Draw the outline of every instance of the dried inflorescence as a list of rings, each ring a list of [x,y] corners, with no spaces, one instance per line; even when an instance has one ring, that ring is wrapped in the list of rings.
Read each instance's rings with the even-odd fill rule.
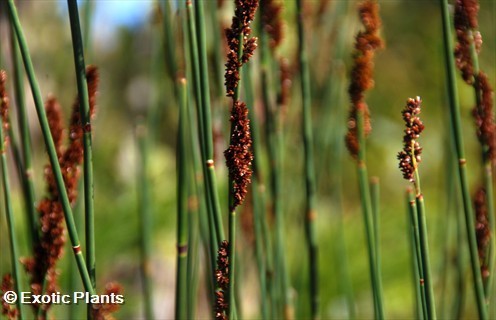
[[[368,107],[364,100],[364,95],[365,91],[373,87],[374,83],[373,78],[373,60],[376,50],[382,47],[383,43],[379,35],[379,29],[381,25],[381,21],[379,15],[379,7],[376,1],[366,0],[359,7],[359,13],[360,19],[366,30],[358,32],[355,40],[354,63],[351,73],[351,82],[348,91],[352,105],[350,110],[348,122],[348,132],[346,136],[346,144],[349,151],[353,157],[357,157],[359,148],[357,133],[357,112],[363,112],[364,122],[364,132],[365,136],[369,135],[371,131],[370,119]]]
[[[470,47],[471,41],[474,41],[476,47],[476,51],[479,52],[482,41],[479,31],[474,30],[478,28],[478,17],[479,5],[477,0],[456,0],[455,5],[454,23],[456,32],[457,42],[455,49],[455,59],[457,67],[461,70],[463,78],[467,83],[472,84],[474,80],[473,64],[470,52]]]
[[[42,294],[43,283],[46,281],[45,293],[50,294],[57,291],[57,281],[58,275],[55,268],[57,261],[61,258],[66,240],[64,224],[64,214],[55,178],[51,166],[47,165],[45,169],[45,177],[47,184],[48,195],[39,202],[37,210],[40,216],[40,242],[35,244],[34,256],[23,260],[24,267],[30,276],[31,289],[33,294]],[[69,200],[71,204],[75,203],[77,196],[77,187],[80,175],[79,167],[83,160],[83,136],[86,125],[82,124],[80,118],[79,99],[74,103],[69,127],[69,145],[65,150],[62,143],[64,139],[61,109],[54,97],[50,97],[45,105],[49,124],[56,148],[59,161]],[[93,116],[95,109],[98,80],[98,73],[96,67],[90,66],[87,70],[87,78],[90,108],[90,115]],[[50,305],[42,305],[46,312]],[[38,304],[32,304],[35,309],[40,308]]]
[[[9,103],[9,99],[6,92],[6,87],[7,75],[5,71],[4,70],[0,70],[0,113],[2,129],[4,130],[5,134],[5,141],[0,141],[0,143],[4,143],[7,144],[7,134],[9,127],[8,117]]]
[[[282,16],[283,5],[281,1],[273,0],[266,0],[261,2],[260,7],[262,13],[261,17],[264,30],[269,36],[269,45],[272,50],[276,49],[282,41],[283,37],[284,26]]]
[[[254,37],[248,38],[251,32],[250,23],[254,18],[258,5],[258,0],[235,0],[235,13],[233,17],[231,27],[225,30],[229,50],[228,53],[225,75],[225,83],[227,96],[233,97],[240,78],[239,71],[240,67],[249,60],[257,46],[256,42],[258,38]],[[240,40],[244,41],[241,49],[240,47]]]
[[[253,37],[249,38],[251,31],[250,24],[254,17],[258,4],[258,0],[235,0],[235,12],[232,21],[231,28],[225,30],[229,49],[226,66],[225,81],[227,96],[232,97],[233,101],[230,120],[231,126],[230,146],[224,153],[226,160],[226,164],[229,170],[229,177],[232,182],[232,196],[233,200],[231,204],[230,210],[235,210],[236,207],[242,203],[246,195],[248,186],[251,181],[251,163],[253,159],[253,155],[251,149],[252,144],[248,114],[248,110],[246,104],[238,99],[236,92],[240,76],[239,71],[242,65],[248,62],[257,46],[256,41],[257,39]]]
[[[481,72],[479,74],[477,83],[481,98],[479,107],[475,106],[473,109],[473,114],[477,129],[477,136],[481,144],[487,146],[487,150],[485,150],[485,155],[493,164],[496,164],[496,124],[494,120],[493,105],[494,105],[493,96],[493,91],[487,76],[485,73]]]
[[[487,204],[486,197],[487,197],[485,189],[480,187],[474,197],[475,216],[476,222],[476,235],[480,265],[482,277],[485,279],[489,277],[490,272],[488,264],[488,251],[491,239],[491,229],[490,231],[488,212],[486,204]]]
[[[111,315],[119,309],[120,305],[118,303],[114,303],[108,302],[110,303],[106,303],[94,304],[92,306],[92,311],[93,319],[98,320],[112,320],[115,318]],[[113,296],[122,295],[123,291],[122,286],[118,283],[114,282],[106,283],[104,295],[109,296]]]
[[[248,115],[248,109],[245,102],[235,101],[232,109],[230,121],[232,126],[231,135],[231,142],[228,148],[224,153],[226,160],[226,164],[229,170],[229,176],[233,183],[233,202],[230,210],[233,210],[242,203],[248,190],[248,186],[251,182],[252,171],[251,167],[253,156],[251,149],[252,143],[250,127]]]
[[[215,318],[219,320],[224,320],[228,319],[227,314],[228,307],[226,294],[227,295],[229,283],[229,242],[225,240],[221,242],[217,257],[217,268],[215,272],[215,276],[218,289],[215,293],[216,297],[215,306]]]
[[[18,315],[18,311],[16,307],[13,305],[4,300],[4,294],[9,291],[14,291],[14,281],[10,273],[3,275],[1,286],[0,284],[0,299],[2,307],[2,315],[6,316],[7,319],[17,319]]]
[[[417,168],[417,165],[422,161],[420,156],[422,149],[417,141],[421,132],[423,131],[424,125],[418,116],[421,111],[421,100],[419,96],[415,99],[409,98],[405,108],[402,113],[406,126],[404,133],[403,141],[404,147],[402,151],[398,153],[399,167],[403,174],[403,178],[414,182],[414,173]]]

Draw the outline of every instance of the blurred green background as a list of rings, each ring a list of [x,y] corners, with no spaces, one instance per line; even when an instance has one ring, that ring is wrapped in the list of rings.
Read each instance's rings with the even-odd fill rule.
[[[134,131],[138,119],[155,105],[159,108],[157,140],[150,154],[150,188],[152,192],[153,220],[152,242],[153,252],[152,266],[155,313],[158,319],[173,318],[176,247],[176,170],[175,155],[178,112],[163,50],[158,61],[153,58],[155,48],[162,48],[167,39],[155,11],[157,3],[150,1],[107,1],[94,1],[90,44],[85,62],[99,66],[100,84],[96,117],[93,127],[97,257],[97,286],[101,290],[108,281],[117,281],[123,286],[126,302],[115,316],[121,319],[144,318],[139,269],[139,213],[137,199],[137,149]],[[440,13],[437,1],[381,0],[382,35],[387,47],[377,53],[375,63],[375,87],[367,95],[373,130],[367,142],[369,174],[379,177],[381,185],[380,239],[382,254],[382,275],[387,319],[404,319],[414,317],[413,282],[404,195],[408,183],[402,178],[395,155],[402,149],[403,124],[400,112],[408,97],[422,96],[423,101],[422,119],[426,128],[420,141],[424,149],[420,169],[427,210],[427,221],[438,316],[450,318],[454,296],[455,258],[460,251],[467,258],[467,247],[457,247],[454,238],[457,210],[461,207],[456,198],[447,196],[457,181],[450,166],[449,118],[446,94]],[[317,229],[320,248],[319,258],[321,278],[322,318],[348,318],[346,295],[347,277],[351,280],[357,318],[371,318],[373,313],[365,239],[354,163],[343,146],[349,102],[346,92],[354,36],[359,29],[355,1],[328,1],[325,10],[320,10],[323,1],[305,1],[306,10],[308,46],[312,76],[314,129],[318,187],[318,212]],[[62,104],[67,120],[76,92],[69,20],[65,1],[18,1],[19,13],[43,96],[53,93]],[[285,116],[283,187],[286,227],[286,249],[297,318],[304,318],[307,313],[307,264],[301,253],[306,251],[303,223],[304,203],[303,148],[300,136],[301,109],[298,77],[294,71],[291,102]],[[219,12],[219,23],[209,20],[207,39],[209,47],[215,132],[216,136],[217,176],[223,208],[227,208],[227,173],[222,155],[227,146],[226,139],[229,128],[229,99],[222,96],[222,87],[218,75],[223,73],[224,60],[215,62],[214,32],[223,37],[222,29],[228,25],[233,11],[231,2],[227,1]],[[489,0],[482,0],[479,21],[484,42],[479,65],[489,76],[492,86],[496,88],[496,2]],[[474,98],[472,89],[459,79],[459,85],[471,191],[475,191],[479,179],[479,149],[471,116]],[[241,286],[243,318],[256,318],[259,314],[259,297],[253,249],[249,241],[241,241],[240,249],[243,254]],[[26,90],[34,152],[34,178],[38,200],[45,194],[43,170],[48,161],[27,81]],[[293,1],[284,1],[284,42],[276,54],[289,60],[292,67],[297,71],[295,10]],[[29,254],[22,198],[12,157],[9,158],[21,257]],[[0,225],[0,275],[10,270],[10,258],[2,197]],[[59,263],[61,292],[66,292],[72,277],[81,289],[70,250]],[[8,22],[3,11],[0,25],[2,68],[11,71]],[[468,260],[466,260],[464,318],[477,317]],[[173,33],[177,55],[181,53],[182,11],[178,13],[173,1]],[[203,282],[201,281],[198,317],[211,318]],[[67,318],[67,306],[53,306],[53,318]],[[256,108],[261,109],[260,88],[256,87]],[[255,85],[259,57],[256,52],[254,57]],[[208,0],[208,8],[216,7],[218,1]],[[79,306],[78,312],[84,318],[84,306]],[[250,208],[246,206],[240,215],[247,215]],[[344,244],[346,256],[341,253]]]

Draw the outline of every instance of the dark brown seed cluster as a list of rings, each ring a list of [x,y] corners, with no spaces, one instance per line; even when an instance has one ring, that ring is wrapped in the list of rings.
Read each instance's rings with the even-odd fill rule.
[[[233,202],[230,211],[234,210],[239,205],[243,202],[248,190],[248,186],[251,182],[252,171],[251,167],[253,156],[251,149],[252,143],[249,119],[248,116],[248,109],[245,102],[235,101],[232,108],[230,120],[232,128],[231,133],[231,142],[228,148],[224,153],[226,160],[226,164],[229,170],[229,175],[230,179],[233,183]]]
[[[269,45],[272,50],[276,49],[282,41],[283,37],[283,29],[284,27],[282,17],[281,18],[283,7],[282,2],[275,0],[265,0],[260,3],[261,10],[262,14],[261,18],[265,32],[269,35]]]
[[[6,87],[7,75],[5,71],[4,70],[0,70],[0,113],[2,129],[3,129],[5,136],[5,141],[0,141],[0,143],[5,143],[5,146],[8,142],[7,138],[7,134],[9,127],[8,117],[9,103],[9,99],[6,92]]]
[[[485,150],[485,155],[493,164],[496,164],[496,124],[494,120],[493,106],[494,104],[493,95],[493,91],[488,78],[486,74],[480,71],[477,84],[480,91],[481,100],[479,106],[474,107],[473,114],[477,129],[477,136],[481,144],[487,146],[487,150]]]
[[[399,167],[403,174],[404,179],[411,181],[414,181],[414,173],[418,164],[422,161],[420,156],[422,149],[417,141],[421,132],[423,131],[424,125],[418,116],[421,111],[421,100],[419,96],[415,99],[409,98],[405,108],[402,113],[406,126],[404,133],[403,141],[404,147],[402,151],[398,153]]]
[[[491,237],[491,232],[489,224],[488,215],[486,195],[485,189],[480,187],[474,197],[474,201],[476,224],[476,234],[479,258],[481,269],[482,278],[486,279],[490,273],[488,262],[488,251],[490,243]]]
[[[98,320],[112,320],[115,318],[111,315],[119,309],[120,305],[115,303],[104,303],[102,304],[93,304],[92,306],[93,310],[92,311],[93,319]],[[106,283],[104,295],[109,295],[107,296],[116,295],[122,295],[123,289],[121,285],[115,282]]]
[[[455,14],[454,19],[457,41],[455,48],[455,59],[457,67],[461,70],[463,79],[468,83],[472,84],[474,80],[473,65],[470,53],[471,33],[475,42],[477,52],[479,52],[482,40],[479,32],[475,31],[478,27],[478,17],[479,5],[477,0],[456,0],[455,5]]]
[[[257,46],[256,42],[258,38],[254,37],[248,38],[251,32],[250,23],[254,18],[258,5],[258,0],[235,0],[235,12],[232,21],[231,27],[225,30],[229,50],[228,52],[225,75],[225,83],[227,96],[233,97],[240,78],[239,71],[240,67],[249,60]],[[240,49],[240,38],[243,42],[243,46]]]
[[[231,110],[231,128],[230,145],[224,154],[229,172],[229,178],[232,183],[233,189],[231,190],[233,198],[230,210],[235,210],[235,208],[243,202],[247,192],[247,188],[251,181],[251,163],[253,159],[253,155],[251,149],[252,144],[248,114],[248,110],[246,104],[238,99],[235,93],[240,78],[239,71],[242,65],[248,62],[257,46],[256,41],[257,39],[253,37],[249,38],[251,31],[250,24],[254,17],[258,6],[258,0],[235,0],[235,12],[232,21],[231,28],[226,29],[226,36],[229,48],[226,66],[225,81],[227,96],[232,97],[233,103]]]
[[[215,318],[219,320],[224,320],[228,319],[227,313],[228,309],[227,298],[226,296],[228,291],[229,281],[229,242],[225,240],[221,242],[220,247],[218,251],[217,260],[217,267],[215,275],[218,288],[215,293],[216,297],[215,306]]]
[[[366,136],[371,133],[370,117],[368,107],[364,100],[365,91],[373,87],[374,83],[373,78],[374,59],[375,51],[383,46],[383,42],[379,36],[379,29],[381,25],[381,21],[379,15],[379,7],[376,1],[370,0],[366,0],[359,5],[359,13],[360,19],[366,30],[358,32],[355,41],[355,50],[353,55],[354,61],[354,65],[351,72],[351,82],[348,91],[352,105],[349,113],[348,126],[348,132],[345,139],[347,147],[351,155],[356,158],[358,154],[359,147],[357,133],[357,111],[363,112],[364,116],[364,132]]]
[[[45,177],[47,184],[48,195],[39,202],[37,210],[40,216],[40,242],[35,245],[35,253],[33,257],[23,259],[24,266],[30,277],[31,289],[33,294],[42,294],[42,285],[46,277],[46,293],[50,294],[56,292],[58,274],[56,270],[56,263],[61,258],[66,240],[64,224],[64,215],[56,182],[51,166],[47,165],[45,169]],[[74,103],[69,127],[69,143],[66,150],[62,143],[64,139],[64,128],[62,122],[63,118],[60,107],[55,98],[50,97],[45,105],[49,124],[56,148],[59,162],[70,203],[74,204],[77,197],[77,187],[80,175],[79,167],[83,160],[83,125],[80,120],[79,99]],[[90,107],[90,114],[94,115],[98,81],[98,73],[96,67],[87,67],[87,77]],[[43,305],[44,311],[48,309],[50,305]],[[33,304],[36,310],[40,305]]]
[[[14,291],[14,281],[11,275],[11,274],[8,273],[3,276],[2,282],[0,288],[0,299],[2,307],[2,315],[4,315],[7,319],[12,320],[17,319],[18,313],[18,312],[17,308],[13,305],[4,300],[4,293],[8,292],[9,291]]]

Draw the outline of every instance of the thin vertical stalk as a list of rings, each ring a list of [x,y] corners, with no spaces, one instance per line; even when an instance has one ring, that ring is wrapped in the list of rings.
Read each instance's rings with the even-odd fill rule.
[[[371,200],[372,206],[372,213],[373,217],[372,219],[374,236],[374,240],[375,260],[377,271],[377,289],[379,292],[381,297],[383,296],[382,281],[381,265],[380,242],[380,192],[379,177],[372,177],[370,180]]]
[[[175,319],[186,319],[189,306],[187,298],[188,284],[187,270],[188,254],[188,222],[187,218],[188,194],[187,163],[187,116],[186,112],[187,96],[186,81],[183,77],[179,82],[180,97],[179,102],[180,107],[179,120],[179,127],[177,148],[178,148],[176,165],[178,174],[177,179],[177,194],[178,200],[177,223],[177,259],[176,282],[176,292],[175,315]]]
[[[366,152],[364,126],[364,109],[357,109],[357,134],[359,147],[358,151],[357,172],[359,180],[359,187],[361,198],[363,218],[364,218],[365,228],[367,241],[369,262],[369,269],[372,283],[372,287],[374,299],[374,306],[376,318],[383,320],[384,316],[381,292],[379,290],[379,278],[375,253],[375,241],[372,217],[372,208],[371,195],[368,182],[368,176],[365,158]]]
[[[91,24],[94,8],[94,4],[95,4],[94,0],[85,0],[84,4],[83,27],[83,47],[85,48],[86,52],[86,58],[90,57],[91,41]]]
[[[436,319],[435,303],[434,299],[433,282],[431,274],[430,260],[429,253],[427,231],[425,212],[425,207],[423,195],[421,192],[420,183],[420,176],[417,169],[415,171],[415,196],[416,200],[418,228],[419,230],[420,250],[422,267],[425,284],[424,288],[425,292],[427,313],[428,319]],[[415,155],[412,155],[414,169],[418,167],[415,159]],[[414,150],[413,146],[411,150]]]
[[[302,133],[303,137],[304,149],[305,176],[306,196],[306,202],[305,225],[308,255],[309,268],[311,317],[315,319],[319,318],[320,309],[319,284],[318,257],[318,249],[315,222],[317,215],[315,207],[316,203],[316,195],[313,140],[311,110],[310,72],[309,70],[307,53],[305,49],[305,35],[302,4],[302,0],[297,0],[298,42],[298,50],[300,69],[300,76],[303,116]]]
[[[474,292],[476,298],[479,318],[484,320],[488,318],[485,300],[484,289],[479,262],[475,232],[474,217],[467,178],[467,162],[465,158],[464,144],[462,134],[458,95],[458,90],[456,85],[455,70],[455,64],[453,54],[453,41],[452,37],[449,10],[447,0],[440,0],[442,19],[444,50],[444,57],[446,68],[446,80],[449,92],[449,101],[451,120],[455,141],[455,147],[458,160],[458,176],[460,181],[465,217],[465,221],[467,232],[467,240],[469,247],[472,274],[473,278]]]
[[[197,38],[196,25],[191,0],[185,0],[186,13],[187,31],[189,44],[190,62],[193,81],[194,95],[196,99],[196,105],[198,128],[198,139],[200,144],[201,158],[201,166],[205,183],[205,197],[207,212],[207,223],[209,231],[210,252],[208,254],[211,261],[210,266],[210,270],[215,270],[216,264],[217,249],[221,240],[217,236],[214,220],[214,213],[212,197],[212,191],[208,182],[209,172],[208,164],[203,159],[208,159],[206,142],[207,138],[205,134],[204,114],[203,101],[205,98],[202,94],[202,86],[200,68],[200,62]],[[214,272],[211,272],[212,284],[216,283]],[[212,296],[214,294],[212,290]]]
[[[7,156],[6,148],[7,144],[5,140],[2,123],[8,119],[3,120],[0,115],[0,150],[2,174],[2,181],[4,193],[4,197],[5,209],[11,255],[12,271],[15,291],[19,295],[21,294],[20,275],[19,258],[16,232],[14,222],[14,215],[12,205],[10,189],[10,185],[8,177]],[[18,315],[20,320],[24,319],[23,318],[21,299],[19,298],[16,303],[19,314]]]
[[[87,268],[85,260],[82,254],[78,234],[75,225],[72,211],[65,186],[57,156],[54,143],[51,134],[39,86],[35,75],[26,40],[18,17],[16,8],[14,4],[14,0],[8,0],[8,7],[11,19],[17,38],[27,75],[30,83],[34,101],[43,135],[44,140],[47,150],[61,201],[61,205],[63,209],[66,223],[74,254],[85,290],[91,294],[96,294]]]
[[[207,169],[206,182],[208,186],[211,203],[216,234],[218,240],[225,239],[224,231],[221,216],[221,212],[216,183],[214,157],[212,129],[209,80],[207,57],[205,29],[205,21],[204,16],[203,1],[197,1],[195,14],[198,39],[198,49],[199,65],[200,87],[202,99],[201,103],[203,127],[203,135],[206,137],[204,141],[205,145],[204,165]],[[217,242],[216,247],[219,245]]]
[[[32,157],[31,148],[32,147],[30,134],[28,117],[26,108],[24,92],[23,77],[21,72],[22,68],[22,64],[18,45],[15,38],[14,30],[12,30],[11,41],[11,46],[13,65],[13,69],[14,91],[19,129],[21,141],[22,155],[22,168],[23,170],[21,179],[25,195],[25,201],[28,218],[27,220],[29,224],[32,240],[32,244],[39,242],[39,224],[35,207],[35,195],[33,179]]]
[[[408,189],[406,195],[407,210],[410,227],[410,232],[409,241],[411,249],[412,265],[415,292],[416,318],[420,320],[427,319],[427,316],[425,306],[425,296],[422,267],[420,261],[420,257],[418,239],[418,226],[416,214],[416,206],[411,189]]]
[[[96,280],[95,241],[94,210],[94,191],[93,174],[92,151],[91,118],[89,104],[88,88],[86,78],[86,68],[84,60],[84,52],[77,4],[76,0],[68,0],[72,40],[74,56],[75,70],[77,80],[78,94],[82,126],[84,134],[83,138],[84,148],[84,193],[85,215],[86,237],[86,248],[87,268],[89,273],[93,288],[96,289]]]

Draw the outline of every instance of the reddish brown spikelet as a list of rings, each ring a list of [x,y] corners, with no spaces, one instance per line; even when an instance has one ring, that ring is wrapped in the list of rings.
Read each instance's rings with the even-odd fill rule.
[[[265,32],[269,35],[269,45],[272,50],[276,49],[279,46],[283,39],[283,29],[284,27],[282,18],[282,14],[283,6],[282,2],[274,0],[265,0],[260,3],[262,15],[261,17]]]
[[[18,310],[15,306],[8,303],[3,299],[4,293],[8,292],[9,291],[14,291],[14,281],[10,273],[8,273],[3,276],[2,281],[0,288],[0,299],[2,306],[2,315],[6,316],[7,319],[12,320],[17,319],[18,314]]]
[[[230,121],[232,126],[230,147],[224,153],[226,160],[226,164],[229,170],[229,175],[230,179],[233,183],[233,188],[232,192],[234,197],[231,210],[233,210],[244,201],[251,179],[252,172],[251,167],[253,156],[251,149],[252,143],[247,105],[243,102],[235,101],[232,109]]]
[[[494,164],[496,164],[496,125],[494,120],[493,105],[493,91],[487,76],[484,72],[480,72],[478,78],[478,90],[480,90],[481,101],[479,106],[474,107],[473,112],[472,111],[475,120],[477,131],[477,136],[481,144],[487,146],[487,150],[485,150],[485,157],[490,160]]]
[[[489,269],[487,256],[491,238],[491,233],[488,216],[487,203],[486,197],[487,197],[485,189],[480,187],[474,197],[474,201],[476,225],[476,234],[479,258],[481,269],[482,278],[486,279],[489,275],[490,271]]]
[[[120,306],[115,299],[114,302],[95,304],[92,305],[93,309],[93,318],[96,320],[111,320],[115,318],[111,315],[118,311]],[[114,282],[106,283],[104,295],[114,297],[118,295],[122,295],[123,291],[122,286],[118,283]]]
[[[5,137],[7,137],[7,133],[9,128],[8,116],[9,104],[9,99],[6,92],[6,87],[7,75],[5,71],[4,70],[0,70],[0,115],[2,123],[1,124],[5,133]],[[7,143],[7,139],[6,141],[0,143]]]
[[[365,91],[370,89],[374,86],[373,75],[374,66],[373,62],[375,51],[383,46],[383,42],[379,36],[379,29],[381,25],[381,21],[379,15],[379,7],[376,1],[368,0],[361,3],[358,10],[360,19],[365,29],[357,34],[355,41],[354,62],[351,73],[351,80],[348,91],[352,105],[349,113],[348,128],[348,132],[345,139],[347,147],[351,155],[356,158],[358,154],[359,147],[357,133],[357,127],[356,119],[358,111],[363,112],[364,116],[364,130],[365,136],[369,135],[371,131],[368,106],[364,101],[364,95]]]
[[[237,86],[240,78],[239,73],[239,68],[248,61],[256,47],[256,37],[249,37],[251,32],[250,23],[254,18],[258,5],[258,0],[235,0],[235,12],[232,21],[231,27],[225,30],[228,47],[228,51],[225,75],[225,83],[227,96],[234,96],[235,89]],[[243,39],[244,45],[240,49],[240,39]]]
[[[421,155],[422,149],[417,141],[424,128],[422,121],[418,117],[421,111],[421,100],[419,96],[415,99],[409,98],[406,105],[405,109],[402,111],[403,119],[406,125],[405,134],[403,140],[404,147],[402,151],[398,153],[399,167],[403,174],[403,178],[412,181],[414,180],[414,173],[417,168],[415,164],[421,163]],[[411,158],[415,156],[415,161]]]
[[[220,245],[218,252],[217,259],[217,268],[215,272],[215,276],[217,284],[218,289],[215,293],[216,297],[215,304],[215,318],[219,320],[223,320],[228,319],[227,314],[228,307],[226,294],[228,290],[229,280],[229,244],[227,240],[223,240]]]
[[[456,65],[462,73],[462,77],[468,84],[472,84],[474,75],[472,57],[471,59],[470,48],[471,41],[475,41],[476,51],[479,52],[482,43],[481,34],[474,29],[478,29],[478,17],[479,5],[477,0],[456,0],[455,5],[454,23],[456,32],[457,42],[455,49],[455,57]]]
[[[35,245],[35,255],[31,258],[23,259],[24,266],[30,277],[31,291],[35,294],[52,293],[57,291],[57,282],[58,274],[56,270],[57,261],[61,258],[66,240],[64,224],[64,215],[59,194],[51,166],[47,165],[45,171],[48,193],[46,197],[42,199],[38,205],[38,210],[40,217],[40,242]],[[46,105],[46,109],[50,127],[57,149],[58,158],[70,203],[74,205],[77,195],[77,187],[80,174],[79,167],[83,161],[83,138],[85,127],[81,122],[79,106],[79,99],[74,103],[69,127],[69,144],[66,150],[62,150],[63,130],[60,107],[54,98],[50,98]],[[90,115],[94,115],[98,80],[98,75],[96,67],[89,66],[87,70],[87,76],[90,110]],[[46,276],[46,291],[42,293],[42,286]],[[49,310],[50,305],[43,305],[43,311]],[[32,305],[36,310],[40,305]]]
[[[62,110],[60,104],[54,96],[50,96],[45,103],[45,109],[51,134],[55,145],[57,156],[59,158],[59,162],[63,151],[64,129]]]

